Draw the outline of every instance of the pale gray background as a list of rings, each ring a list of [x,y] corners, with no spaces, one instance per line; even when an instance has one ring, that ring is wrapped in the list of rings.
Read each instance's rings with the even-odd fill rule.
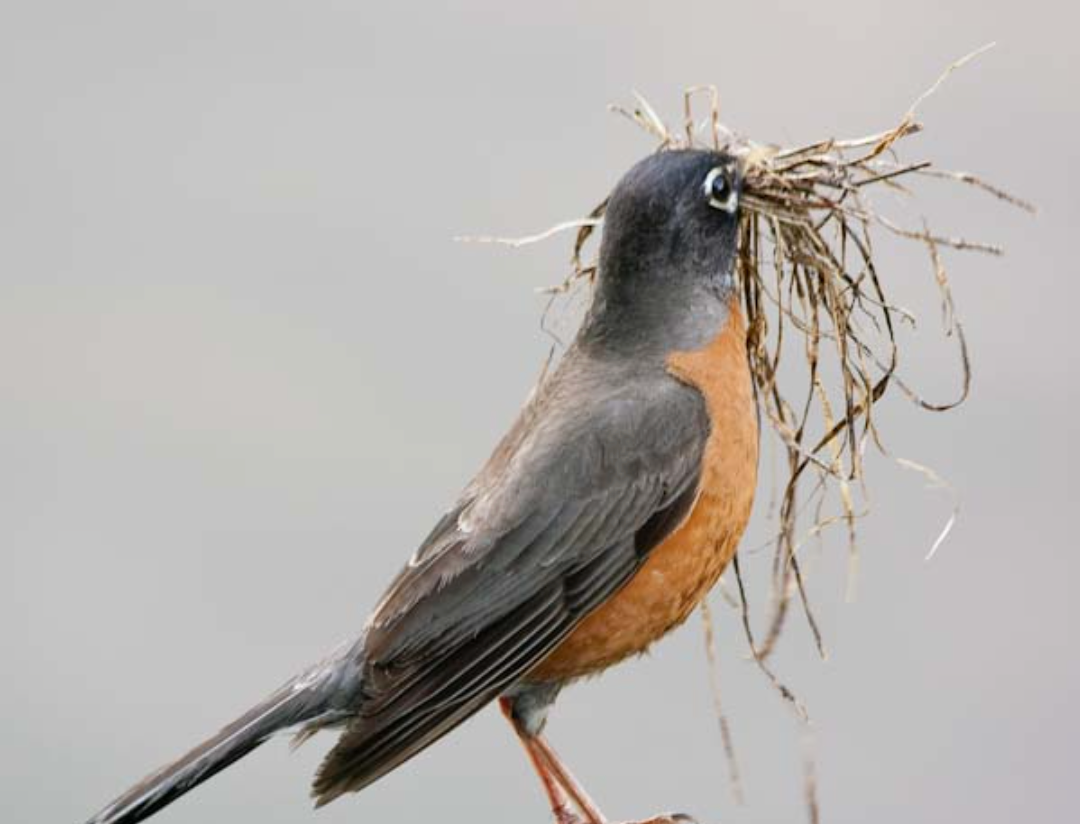
[[[958,302],[973,345],[977,383],[970,405],[952,416],[923,416],[896,397],[883,413],[895,452],[931,463],[960,489],[965,507],[954,535],[931,564],[922,557],[948,512],[948,499],[884,460],[872,463],[876,510],[863,529],[863,568],[857,602],[843,604],[843,542],[829,542],[811,585],[832,655],[820,664],[797,620],[775,664],[814,713],[823,816],[828,822],[1074,821],[1079,714],[1077,710],[1075,485],[1077,140],[1075,16],[1058,2],[825,0],[819,3],[467,2],[423,5],[358,2],[4,2],[0,14],[0,616],[0,817],[7,822],[76,822],[358,628],[379,592],[511,420],[546,352],[534,287],[563,277],[567,239],[523,252],[453,244],[460,232],[526,233],[585,211],[651,143],[604,109],[638,87],[674,116],[681,87],[705,81],[721,85],[726,121],[762,139],[786,142],[886,128],[951,59],[994,38],[1001,47],[954,78],[922,112],[931,129],[908,153],[979,172],[1040,202],[1038,219],[932,183],[922,205],[951,229],[1006,243],[1007,259],[950,256]],[[742,809],[731,804],[696,621],[647,658],[567,692],[550,726],[554,740],[613,817],[685,808],[707,823],[802,821],[800,727],[745,657],[734,613],[718,607],[726,696],[749,799]],[[165,822],[547,822],[546,807],[513,737],[492,710],[370,790],[311,814],[305,788],[328,738],[294,753],[272,744],[160,816]],[[954,386],[953,361],[928,310],[908,368],[937,397]],[[886,273],[906,303],[930,308],[923,251],[885,246]],[[753,593],[762,606],[764,555],[750,561]],[[769,534],[759,506],[747,547]]]

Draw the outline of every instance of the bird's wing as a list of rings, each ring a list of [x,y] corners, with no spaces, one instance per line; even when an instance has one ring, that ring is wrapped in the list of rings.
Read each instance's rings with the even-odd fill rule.
[[[539,662],[589,614],[627,582],[649,554],[682,520],[694,501],[709,422],[699,394],[665,375],[650,381],[639,377],[609,380],[590,387],[588,409],[574,405],[578,381],[555,374],[545,392],[528,407],[490,461],[391,586],[367,626],[361,708],[319,770],[312,790],[319,804],[368,785],[470,716]]]

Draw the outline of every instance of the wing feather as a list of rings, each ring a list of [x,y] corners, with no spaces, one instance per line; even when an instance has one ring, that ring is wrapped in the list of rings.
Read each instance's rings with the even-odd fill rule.
[[[679,524],[694,499],[709,421],[699,394],[668,377],[644,392],[640,381],[610,381],[605,392],[593,389],[594,406],[580,411],[561,403],[546,409],[527,408],[485,469],[438,525],[391,587],[370,622],[364,645],[363,705],[321,767],[312,790],[320,805],[346,792],[359,790],[433,742],[516,682],[547,655],[589,614],[623,586],[656,545]],[[558,381],[534,402],[534,407],[558,398]]]

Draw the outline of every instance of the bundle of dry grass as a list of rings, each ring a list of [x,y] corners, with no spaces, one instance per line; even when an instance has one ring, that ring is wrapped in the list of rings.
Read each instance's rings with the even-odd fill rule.
[[[957,318],[941,250],[948,249],[1001,255],[999,247],[936,233],[925,223],[917,229],[904,228],[877,211],[869,196],[878,189],[910,194],[905,183],[927,176],[972,187],[1031,213],[1034,207],[973,175],[937,169],[928,161],[905,163],[898,154],[903,141],[922,130],[915,112],[951,73],[991,47],[992,43],[952,64],[890,130],[856,139],[827,139],[793,148],[762,145],[734,135],[721,124],[717,89],[697,86],[684,92],[682,129],[672,131],[640,95],[634,108],[611,107],[657,138],[659,151],[697,147],[722,149],[739,158],[744,181],[736,272],[748,331],[748,354],[760,410],[776,436],[786,464],[786,476],[776,501],[771,613],[762,639],[755,642],[738,557],[734,563],[738,595],[725,595],[740,612],[753,659],[806,722],[805,707],[776,678],[765,661],[774,650],[793,599],[798,596],[821,655],[825,654],[820,631],[808,602],[799,550],[834,524],[846,528],[849,548],[849,585],[857,562],[855,523],[867,511],[863,465],[864,454],[870,445],[887,454],[872,410],[893,386],[924,410],[941,413],[965,401],[970,386],[970,364],[963,329]],[[874,235],[882,231],[923,245],[940,297],[945,334],[957,344],[962,387],[957,398],[944,404],[926,401],[900,377],[897,325],[915,318],[891,301],[874,252]],[[607,198],[582,219],[561,223],[542,233],[517,239],[471,238],[521,247],[576,228],[570,277],[548,291],[554,299],[591,280],[598,269],[586,251],[603,221]],[[716,691],[717,704],[736,797],[742,796],[730,736]],[[807,770],[806,796],[812,819],[817,820],[812,764]],[[712,622],[705,604],[706,646],[715,678]],[[937,485],[943,483],[930,468],[897,457],[899,464],[922,473]],[[927,554],[932,555],[951,529],[956,510]],[[698,122],[693,103],[705,96],[708,114]],[[798,524],[801,512],[813,512],[812,523],[800,534]],[[840,504],[834,514],[824,509],[833,489]],[[799,494],[806,481],[810,492]]]
[[[788,471],[779,498],[773,569],[774,605],[765,636],[751,647],[760,664],[773,650],[792,599],[797,592],[821,653],[825,655],[820,633],[807,600],[798,551],[802,543],[833,525],[846,525],[852,566],[856,563],[855,522],[865,511],[857,503],[863,480],[863,456],[868,444],[885,451],[873,414],[874,406],[893,385],[925,410],[941,412],[953,408],[967,397],[970,380],[968,353],[962,327],[956,318],[942,248],[1000,255],[1000,247],[933,233],[927,224],[915,230],[899,226],[875,209],[868,195],[877,188],[905,192],[906,179],[931,176],[973,187],[1030,212],[1034,207],[970,174],[937,169],[928,161],[905,163],[898,156],[899,143],[922,130],[915,118],[916,109],[954,71],[990,47],[986,47],[952,64],[891,130],[855,139],[826,139],[796,148],[769,147],[735,136],[720,124],[717,89],[694,86],[684,93],[682,131],[671,130],[641,96],[633,109],[613,108],[658,139],[658,151],[701,146],[727,150],[740,159],[744,182],[737,274],[748,331],[749,357],[760,409],[782,445]],[[880,230],[925,245],[931,272],[939,289],[946,334],[957,342],[963,384],[958,398],[948,403],[932,403],[919,396],[898,374],[897,323],[914,319],[890,300],[874,254],[873,237]],[[508,242],[518,245],[542,239],[559,230],[577,228],[571,277],[550,292],[563,293],[595,275],[596,263],[583,259],[589,240],[602,222],[606,198],[584,220],[565,223],[539,235]],[[802,358],[800,387],[778,379],[792,347]],[[803,535],[798,532],[798,512],[814,505],[816,518]],[[822,508],[831,487],[837,490],[841,511],[829,517]],[[708,97],[708,117],[697,123],[693,103],[700,96]],[[931,470],[901,458],[900,463],[938,480]],[[800,481],[811,480],[811,493],[800,500]],[[951,528],[952,518],[930,550],[931,555]],[[744,624],[750,628],[743,597]]]

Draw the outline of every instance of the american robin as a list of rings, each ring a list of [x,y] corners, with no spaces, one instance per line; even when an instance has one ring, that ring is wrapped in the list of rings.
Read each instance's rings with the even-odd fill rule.
[[[562,686],[639,653],[682,622],[712,587],[735,552],[751,511],[758,459],[758,421],[734,276],[741,181],[738,159],[722,151],[674,150],[654,154],[634,166],[614,188],[604,220],[598,276],[587,316],[556,370],[541,383],[483,468],[393,581],[356,640],[296,677],[203,744],[139,783],[91,819],[89,824],[132,824],[149,816],[286,728],[297,729],[301,740],[322,729],[344,730],[313,780],[317,807],[370,785],[496,699],[528,753],[560,824],[603,824],[606,820],[541,735],[548,710]]]

